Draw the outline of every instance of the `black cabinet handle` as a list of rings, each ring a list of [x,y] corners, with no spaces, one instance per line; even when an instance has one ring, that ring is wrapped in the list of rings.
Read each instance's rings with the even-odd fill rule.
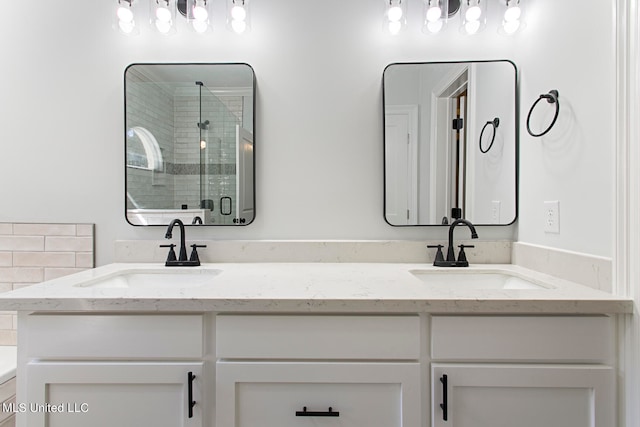
[[[329,407],[327,412],[313,411],[307,411],[307,406],[303,407],[303,411],[296,411],[295,416],[299,416],[322,417],[339,417],[339,411],[334,411],[333,412],[332,407]]]
[[[193,382],[195,378],[195,376],[192,372],[188,372],[188,405],[188,418],[193,418],[193,407],[194,407],[196,403],[197,402],[193,400]]]
[[[446,373],[440,379],[441,384],[442,382],[442,394],[443,398],[442,399],[443,403],[440,404],[440,406],[443,411],[443,420],[446,421],[448,420],[448,399],[447,390],[448,392],[447,382],[448,382]]]

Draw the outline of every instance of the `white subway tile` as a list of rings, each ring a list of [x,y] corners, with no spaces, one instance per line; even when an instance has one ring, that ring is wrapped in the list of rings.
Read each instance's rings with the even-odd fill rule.
[[[76,267],[76,258],[75,253],[71,252],[16,252],[13,256],[13,266],[18,267]]]
[[[7,292],[13,290],[12,284],[7,282],[1,282],[0,285],[0,293]]]
[[[45,242],[45,251],[64,251],[87,252],[93,251],[93,238],[89,237],[69,237],[47,236]]]
[[[0,235],[12,235],[13,233],[13,224],[11,223],[0,223]]]
[[[0,251],[40,251],[44,250],[44,236],[0,236]]]
[[[79,236],[91,236],[91,238],[94,234],[94,225],[92,224],[77,224],[77,230],[76,235]]]
[[[13,231],[15,235],[42,236],[76,236],[76,224],[14,224]]]
[[[93,252],[78,252],[74,254],[76,259],[75,263],[75,267],[80,268],[94,268],[94,256]]]
[[[43,281],[44,277],[44,269],[35,267],[0,267],[0,282],[25,283],[37,283]]]

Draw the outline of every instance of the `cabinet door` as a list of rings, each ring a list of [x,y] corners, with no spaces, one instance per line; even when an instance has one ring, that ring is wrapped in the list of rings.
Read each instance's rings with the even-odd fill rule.
[[[27,367],[28,384],[25,405],[16,407],[20,426],[36,427],[113,427],[138,427],[142,426],[167,427],[202,427],[201,403],[202,363],[93,363],[31,362]],[[195,403],[190,414],[189,395]],[[196,378],[189,381],[189,372]]]
[[[406,427],[421,427],[420,370],[419,363],[284,363],[217,362],[216,400],[216,427],[305,427],[328,426]]]
[[[460,364],[432,364],[432,427],[439,427],[606,427],[615,426],[615,402],[614,371],[609,367],[598,365],[482,365]]]

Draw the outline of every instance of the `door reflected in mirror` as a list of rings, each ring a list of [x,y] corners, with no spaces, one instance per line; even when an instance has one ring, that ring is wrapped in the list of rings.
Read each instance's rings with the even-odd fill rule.
[[[515,65],[509,60],[493,61],[412,63],[397,63],[387,66],[383,75],[385,195],[384,208],[385,221],[394,226],[431,225],[447,225],[457,218],[464,218],[476,224],[507,225],[515,221],[517,214],[517,73]]]
[[[254,142],[255,104],[255,76],[252,68],[246,64],[132,64],[125,70],[125,120],[126,220],[133,225],[167,225],[172,219],[179,218],[186,224],[203,225],[246,225],[252,222],[255,216]]]

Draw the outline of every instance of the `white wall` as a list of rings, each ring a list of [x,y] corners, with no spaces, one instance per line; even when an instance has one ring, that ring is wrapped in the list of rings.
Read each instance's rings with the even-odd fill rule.
[[[468,217],[480,224],[507,223],[512,222],[516,215],[516,207],[514,202],[516,165],[512,159],[516,159],[514,102],[516,89],[513,65],[506,62],[482,63],[473,67],[473,82],[469,102],[473,103],[469,119],[470,126],[467,145],[467,183]],[[491,209],[494,201],[500,202],[499,211],[495,219]],[[499,124],[496,129],[486,123],[495,119],[499,117]],[[482,146],[486,153],[480,153],[479,142],[482,134]]]
[[[615,180],[614,165],[615,154],[616,62],[615,2],[534,0],[529,10],[531,21],[521,47],[523,53],[517,60],[521,75],[520,201],[518,240],[525,242],[609,257],[613,256]],[[561,107],[558,123],[548,135],[540,138],[531,138],[525,130],[526,117],[530,107],[539,95],[553,89],[559,90]],[[560,201],[560,234],[548,234],[543,231],[544,214],[543,201]]]
[[[394,38],[382,33],[383,2],[367,0],[306,2],[253,0],[253,33],[241,38],[225,31],[222,17],[215,18],[216,31],[206,39],[184,31],[171,39],[144,31],[138,38],[125,38],[111,30],[112,1],[104,0],[74,2],[69,11],[59,2],[39,0],[20,3],[20,13],[8,11],[0,16],[0,51],[3,55],[0,73],[0,221],[95,222],[97,265],[112,262],[115,239],[159,239],[165,231],[159,228],[132,228],[124,220],[123,71],[132,62],[247,62],[254,67],[258,83],[256,142],[257,218],[250,227],[190,229],[187,238],[238,239],[408,239],[445,238],[444,228],[391,228],[383,219],[382,71],[390,62],[489,59],[513,59],[521,73],[522,116],[539,93],[557,87],[566,112],[573,111],[573,131],[561,143],[521,137],[521,218],[518,233],[522,241],[611,256],[614,75],[612,2],[570,0],[532,0],[528,30],[514,38],[504,38],[489,30],[475,38],[464,37],[453,27],[441,36],[429,37],[420,32],[421,1],[410,0],[410,30]],[[561,201],[561,235],[551,236],[542,233],[542,201],[553,198]],[[516,226],[479,229],[482,238],[513,238]],[[217,1],[216,6],[223,13],[224,2]]]

